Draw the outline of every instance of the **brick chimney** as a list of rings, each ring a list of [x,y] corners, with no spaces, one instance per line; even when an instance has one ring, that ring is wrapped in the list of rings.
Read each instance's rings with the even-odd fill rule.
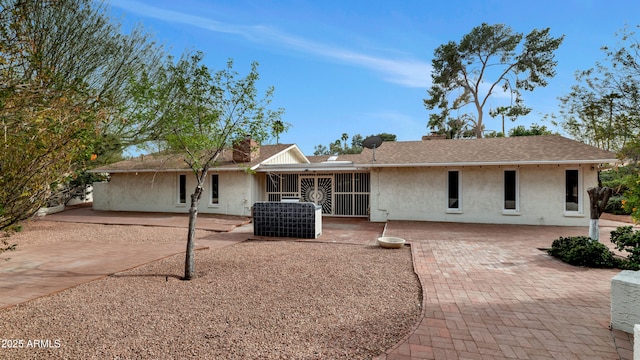
[[[430,135],[426,135],[422,136],[422,140],[425,141],[430,140],[447,139],[447,138],[446,134],[438,134],[437,132],[433,131]]]
[[[256,141],[252,139],[250,135],[246,135],[245,138],[234,144],[233,149],[233,161],[238,162],[250,162],[257,158],[260,154],[260,150],[259,146]]]

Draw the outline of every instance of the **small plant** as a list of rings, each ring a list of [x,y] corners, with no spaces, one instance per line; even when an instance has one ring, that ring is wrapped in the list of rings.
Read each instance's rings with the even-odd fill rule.
[[[619,227],[615,230],[611,232],[611,242],[616,245],[616,249],[629,253],[626,259],[620,263],[621,268],[631,270],[640,270],[640,231],[634,231],[632,226],[626,226],[622,227]]]
[[[548,251],[549,254],[571,265],[591,267],[602,268],[611,268],[619,266],[619,261],[615,258],[613,253],[604,244],[585,236],[578,236],[574,237],[562,237],[553,241],[552,246]]]

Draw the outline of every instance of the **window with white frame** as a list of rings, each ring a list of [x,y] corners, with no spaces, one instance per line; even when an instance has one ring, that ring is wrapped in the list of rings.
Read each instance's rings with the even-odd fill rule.
[[[177,200],[178,204],[186,204],[186,175],[184,174],[179,174],[178,177],[178,196]]]
[[[461,188],[460,173],[457,169],[448,171],[447,186],[447,209],[454,211],[462,211],[461,196]]]
[[[565,172],[565,212],[580,212],[581,197],[581,186],[579,173],[579,169],[566,169]]]
[[[503,210],[509,212],[517,212],[519,209],[519,199],[518,194],[519,190],[518,181],[518,174],[517,170],[504,170],[504,195]]]
[[[211,174],[210,190],[211,194],[210,200],[210,204],[214,205],[218,205],[219,203],[219,175],[217,174]]]

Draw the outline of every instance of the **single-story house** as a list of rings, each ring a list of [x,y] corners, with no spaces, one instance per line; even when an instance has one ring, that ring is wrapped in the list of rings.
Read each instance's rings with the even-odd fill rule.
[[[589,225],[589,201],[587,189],[598,185],[598,174],[601,167],[617,162],[614,153],[556,135],[542,136],[449,140],[426,136],[420,141],[383,142],[377,149],[366,149],[360,154],[333,156],[305,156],[296,144],[258,146],[250,139],[246,139],[249,152],[228,149],[216,167],[209,172],[199,209],[200,213],[250,215],[253,203],[260,201],[295,201],[312,202],[322,206],[323,216],[369,217],[370,221],[405,220],[478,223],[583,226]],[[96,210],[161,212],[188,212],[190,195],[195,187],[195,178],[179,156],[145,155],[98,168],[92,171],[110,174],[110,182],[94,183],[93,206]]]

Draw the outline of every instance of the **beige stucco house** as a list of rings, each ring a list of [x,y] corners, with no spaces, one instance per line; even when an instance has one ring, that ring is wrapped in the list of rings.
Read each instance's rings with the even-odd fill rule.
[[[405,220],[513,224],[587,226],[589,222],[589,201],[586,189],[597,185],[599,167],[616,162],[615,154],[559,136],[543,136],[456,140],[432,139],[427,136],[420,141],[386,142],[375,150],[365,149],[361,154],[336,156],[305,156],[296,145],[267,145],[255,148],[251,153],[233,159],[233,152],[229,150],[216,168],[209,173],[199,213],[250,215],[252,205],[258,201],[272,201],[295,200],[313,202],[321,206],[324,216],[346,216],[367,217],[372,221]],[[110,182],[94,184],[94,209],[100,210],[167,212],[187,212],[189,196],[195,187],[194,177],[180,158],[152,155],[119,162],[93,170],[110,174]]]

